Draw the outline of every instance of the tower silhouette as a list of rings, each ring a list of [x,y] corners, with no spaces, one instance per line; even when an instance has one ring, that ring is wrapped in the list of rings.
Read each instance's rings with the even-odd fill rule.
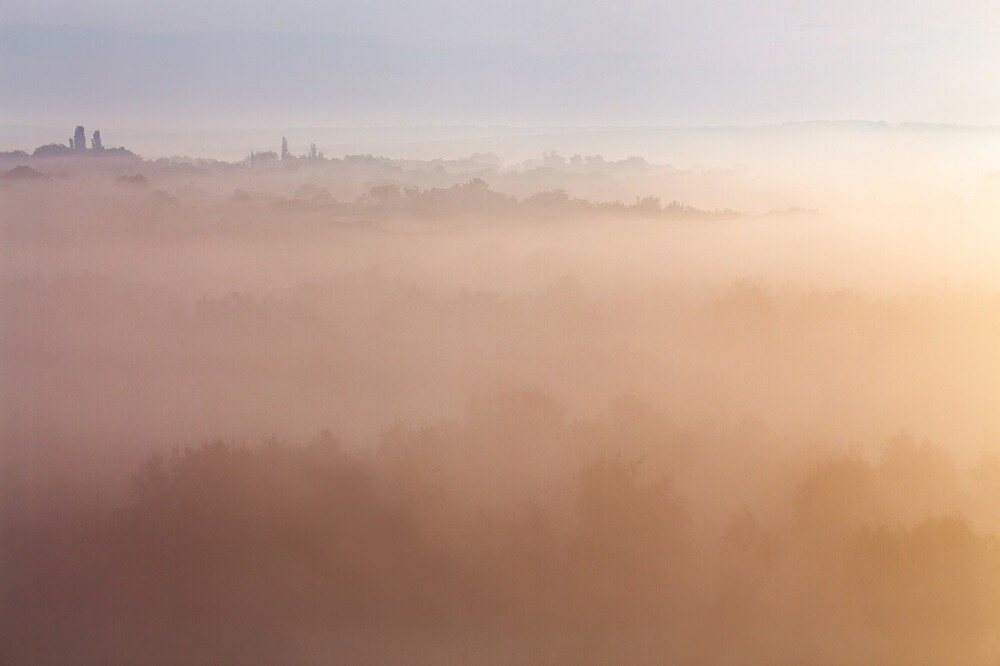
[[[84,126],[77,126],[75,130],[74,137],[72,144],[73,149],[77,151],[86,151],[86,145],[85,130]]]

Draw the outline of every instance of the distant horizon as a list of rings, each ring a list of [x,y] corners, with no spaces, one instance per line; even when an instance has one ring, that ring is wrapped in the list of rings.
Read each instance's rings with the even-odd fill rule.
[[[554,151],[568,157],[574,154],[597,154],[615,160],[633,156],[644,157],[655,163],[669,163],[669,151],[687,141],[693,143],[700,137],[735,135],[751,140],[767,140],[769,133],[801,130],[863,132],[885,132],[886,137],[905,137],[894,132],[924,132],[936,135],[957,133],[964,135],[993,134],[1000,130],[1000,125],[968,125],[914,121],[895,123],[879,120],[851,119],[839,120],[818,119],[754,125],[650,126],[441,125],[323,126],[298,125],[218,128],[209,126],[189,127],[158,125],[150,128],[84,123],[88,136],[95,130],[102,130],[106,147],[126,147],[144,159],[181,158],[238,161],[251,153],[277,150],[283,136],[288,136],[294,154],[304,154],[313,141],[329,158],[368,153],[390,159],[460,159],[478,153],[495,153],[505,161],[518,162],[540,157],[543,152]],[[24,151],[30,154],[38,147],[54,144],[66,145],[76,124],[57,125],[47,124],[0,124],[0,152]],[[621,135],[633,135],[635,149],[649,147],[649,151],[629,150],[610,152],[601,149],[602,138],[610,140]],[[655,142],[656,135],[664,135],[664,143]],[[629,142],[611,142],[617,147],[627,146]]]

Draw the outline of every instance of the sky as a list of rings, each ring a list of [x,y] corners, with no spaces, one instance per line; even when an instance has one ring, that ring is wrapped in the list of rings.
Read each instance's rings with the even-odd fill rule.
[[[975,0],[945,2],[774,0],[754,3],[714,0],[699,2],[506,0],[471,3],[453,0],[342,2],[295,0],[280,3],[237,0],[175,0],[169,3],[129,0],[0,0],[0,125],[73,125],[190,127],[506,125],[515,126],[712,126],[850,119],[992,125],[1000,122],[1000,3]]]

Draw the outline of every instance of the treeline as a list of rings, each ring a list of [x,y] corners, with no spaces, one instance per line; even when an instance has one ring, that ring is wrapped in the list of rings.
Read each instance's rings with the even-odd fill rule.
[[[308,663],[993,663],[1000,652],[1000,550],[962,516],[966,507],[1000,498],[1000,464],[987,458],[966,476],[943,450],[901,436],[887,442],[876,459],[836,451],[807,457],[785,454],[750,432],[683,429],[642,403],[624,398],[595,418],[569,422],[550,398],[523,390],[473,405],[466,420],[413,427],[397,422],[373,449],[350,449],[327,431],[299,447],[272,440],[250,446],[220,442],[150,458],[135,471],[128,496],[114,504],[9,496],[4,520],[3,609],[6,663],[176,663],[199,664]],[[734,488],[743,489],[738,502],[726,494]]]
[[[289,196],[269,191],[238,187],[225,199],[189,188],[172,194],[163,188],[156,188],[142,172],[114,177],[113,182],[120,190],[101,193],[121,200],[122,211],[134,210],[155,217],[183,202],[195,210],[212,205],[209,215],[218,216],[218,206],[229,206],[225,214],[250,222],[254,213],[246,209],[252,206],[260,216],[266,216],[270,227],[275,227],[274,214],[280,214],[283,223],[295,220],[296,214],[320,212],[338,218],[396,219],[411,218],[432,221],[458,216],[484,221],[509,218],[604,219],[630,218],[653,219],[730,219],[744,217],[743,213],[729,209],[704,210],[676,201],[665,203],[657,196],[636,197],[632,202],[616,201],[598,202],[571,196],[563,189],[540,191],[519,198],[493,189],[490,184],[480,178],[446,186],[425,188],[393,182],[370,186],[363,194],[347,201],[338,200],[328,188],[309,183],[299,187]],[[18,166],[0,174],[0,180],[41,182],[43,187],[53,186],[46,174],[30,167]],[[174,232],[190,232],[185,220],[174,220]],[[807,215],[816,211],[790,211]],[[771,211],[772,215],[789,211]]]
[[[627,216],[650,218],[663,217],[714,218],[729,218],[741,216],[730,209],[710,211],[702,210],[674,201],[664,205],[659,197],[636,198],[634,202],[595,202],[571,197],[562,189],[539,192],[520,199],[494,190],[482,179],[476,178],[468,182],[444,188],[421,189],[415,186],[405,187],[392,183],[373,187],[357,201],[358,212],[413,216],[434,219],[456,214],[476,215],[478,219],[544,215],[561,217],[570,215]],[[308,196],[315,199],[316,191],[309,189]]]
[[[132,187],[133,194],[142,189],[155,190],[191,203],[193,191],[216,194],[284,201],[288,204],[320,203],[307,193],[331,192],[331,198],[353,208],[392,194],[392,188],[420,214],[429,214],[443,206],[450,211],[457,198],[476,199],[478,190],[489,187],[497,195],[490,200],[498,209],[467,209],[493,216],[509,214],[516,208],[557,208],[567,212],[592,211],[680,215],[709,213],[678,202],[666,204],[650,192],[672,191],[678,197],[703,196],[705,191],[719,187],[714,174],[680,171],[669,166],[654,165],[637,156],[617,161],[595,156],[565,158],[549,152],[539,159],[507,164],[494,154],[476,154],[460,159],[398,159],[369,155],[346,155],[340,158],[324,158],[321,153],[281,157],[275,152],[255,153],[253,159],[237,162],[183,156],[146,160],[121,149],[79,151],[57,144],[40,148],[32,154],[22,151],[0,152],[0,189],[30,174],[50,187],[72,190],[82,182],[90,192],[72,192],[73,199],[113,199],[115,191],[101,186],[99,180]],[[101,159],[83,159],[92,153],[101,154]],[[713,214],[731,214],[727,208]]]

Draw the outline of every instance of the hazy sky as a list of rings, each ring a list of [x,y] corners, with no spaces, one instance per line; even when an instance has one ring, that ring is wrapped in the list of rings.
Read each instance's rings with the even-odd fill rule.
[[[178,0],[156,3],[133,0],[0,0],[0,124],[69,124],[192,126],[505,124],[518,125],[697,125],[770,123],[794,120],[863,118],[876,120],[1000,124],[1000,4],[994,0],[913,1],[893,0],[775,0],[755,3],[711,0],[697,2],[505,0],[501,2],[291,0],[281,3],[240,0]]]

